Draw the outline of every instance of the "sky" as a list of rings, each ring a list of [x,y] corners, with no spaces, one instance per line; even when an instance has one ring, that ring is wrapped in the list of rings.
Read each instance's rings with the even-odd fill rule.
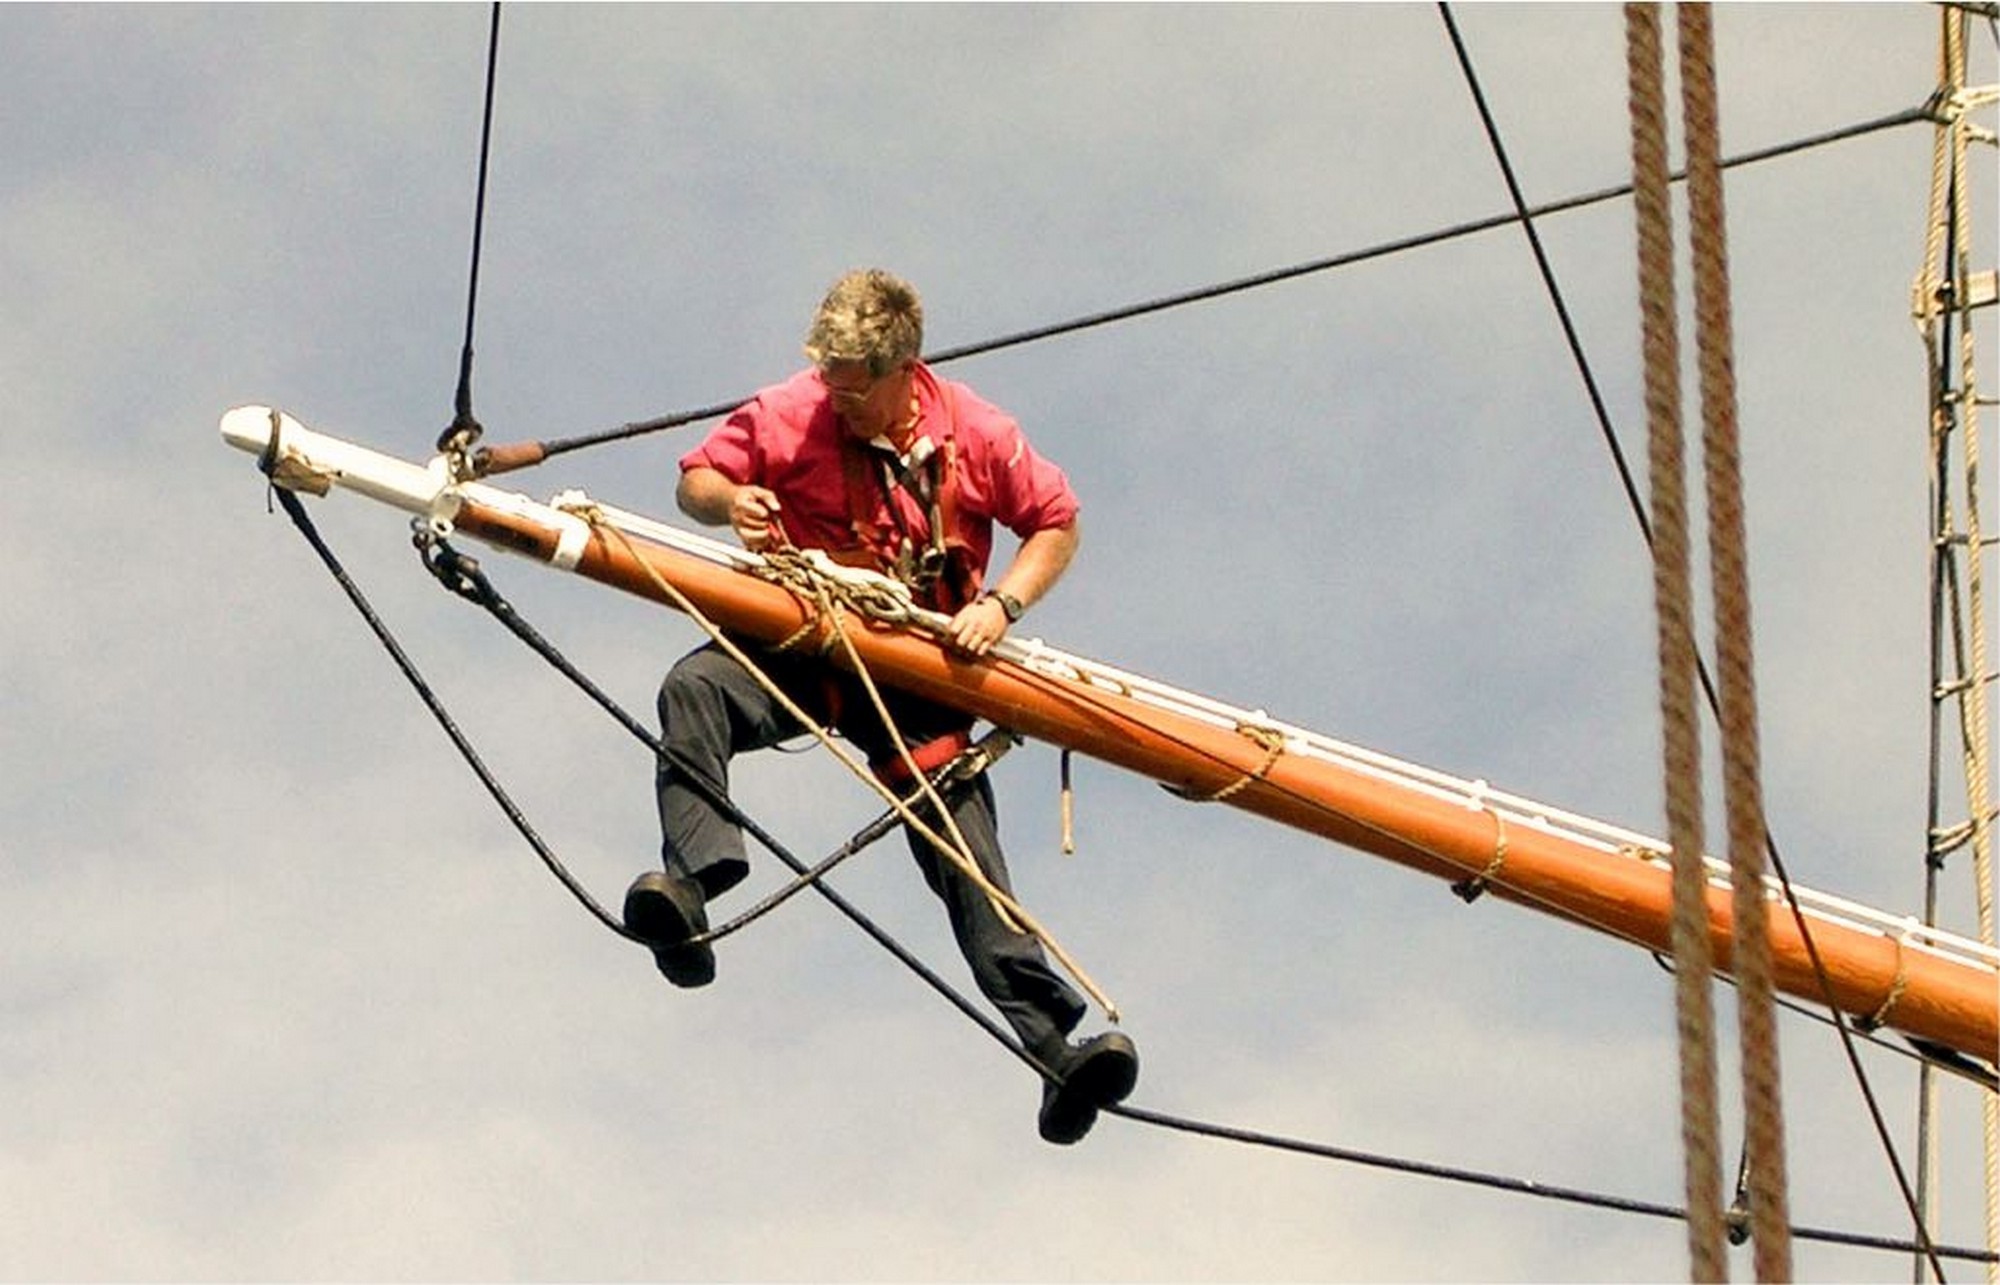
[[[683,993],[565,897],[474,780],[216,422],[234,405],[277,404],[314,429],[421,460],[450,419],[464,326],[489,12],[483,5],[0,5],[0,367],[10,468],[0,532],[0,905],[0,1276],[12,1279],[1657,1280],[1687,1275],[1680,1224],[1103,1120],[1072,1149],[1036,1138],[1037,1080],[816,897],[803,897],[721,946],[716,984]],[[1428,6],[518,6],[503,11],[475,344],[474,405],[490,443],[567,436],[733,399],[795,371],[812,306],[844,269],[881,264],[918,284],[939,350],[1491,217],[1510,202],[1437,10]],[[1642,833],[1664,832],[1649,559],[1523,235],[1504,229],[955,363],[944,369],[1013,413],[1083,495],[1083,553],[1021,628],[1069,651]],[[1221,807],[1189,804],[1111,766],[1077,765],[1077,853],[1059,853],[1056,751],[1030,744],[995,771],[1017,892],[1117,1002],[1144,1063],[1135,1106],[1357,1150],[1671,1205],[1682,1200],[1672,988],[1648,953]],[[1767,812],[1794,879],[1899,914],[1920,912],[1929,755],[1926,390],[1908,294],[1922,257],[1932,130],[1911,124],[1731,173],[1727,194]],[[510,637],[421,573],[401,514],[338,494],[309,504],[322,531],[543,836],[606,903],[658,854],[646,753]],[[1926,5],[1734,4],[1717,10],[1723,150],[1745,152],[1918,105],[1936,85],[1937,11]],[[1453,11],[1527,199],[1539,203],[1629,180],[1622,18],[1617,6],[1471,4]],[[1781,1019],[1793,1221],[1900,1238],[1908,1224],[1856,1080],[1824,1024]],[[486,556],[501,592],[627,707],[646,713],[664,669],[700,639],[688,620],[520,560]],[[1538,225],[1619,439],[1644,472],[1631,207],[1615,200]],[[872,797],[813,755],[768,753],[737,765],[738,799],[799,856],[819,857],[875,813]],[[664,518],[691,428],[564,456],[503,483],[541,498],[568,488]],[[842,867],[841,892],[969,993],[940,911],[896,840]],[[1945,1083],[1939,1239],[1981,1243],[1977,1092]],[[1861,1061],[1906,1169],[1916,1158],[1911,1060],[1864,1046]],[[1908,1256],[1797,1242],[1801,1279],[1909,1279]],[[1945,926],[1971,933],[1972,878],[1961,861],[1944,871]],[[1725,1150],[1742,1137],[1733,1039],[1723,1038]],[[1985,152],[1977,244],[1993,266],[1992,152]],[[1978,27],[1973,80],[1995,80],[1995,38]],[[725,911],[782,881],[769,858]]]

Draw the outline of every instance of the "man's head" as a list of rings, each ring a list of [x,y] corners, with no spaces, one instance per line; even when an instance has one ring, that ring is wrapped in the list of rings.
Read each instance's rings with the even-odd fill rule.
[[[835,364],[866,364],[869,376],[880,378],[919,356],[923,335],[923,308],[916,290],[907,282],[881,269],[859,269],[845,274],[833,284],[820,305],[805,341],[805,354],[823,371]]]
[[[923,324],[922,304],[916,290],[902,279],[878,268],[850,271],[834,283],[820,305],[806,338],[805,351],[832,393],[836,410],[854,434],[867,440],[894,432],[906,419],[909,399],[908,370],[921,352]]]

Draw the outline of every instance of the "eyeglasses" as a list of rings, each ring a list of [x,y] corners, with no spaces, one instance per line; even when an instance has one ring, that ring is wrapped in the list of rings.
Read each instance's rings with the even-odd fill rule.
[[[878,377],[870,375],[865,364],[857,362],[850,365],[845,364],[835,369],[823,369],[820,373],[821,379],[835,403],[847,407],[857,407],[866,403],[880,389],[895,378],[900,370],[892,370]]]

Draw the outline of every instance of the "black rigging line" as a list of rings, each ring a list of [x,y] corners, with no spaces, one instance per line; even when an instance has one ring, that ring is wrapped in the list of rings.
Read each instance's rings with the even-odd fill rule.
[[[495,800],[555,877],[605,926],[628,940],[640,940],[593,900],[534,831],[328,547],[291,490],[272,486],[291,518]],[[929,360],[940,363],[1216,297],[1519,221],[1534,235],[1530,217],[1608,200],[1631,191],[1628,185],[1526,211],[1516,194],[1517,212],[1402,241],[931,355]],[[1668,1207],[1262,1134],[1121,1105],[1110,1112],[1156,1126],[1340,1160],[1659,1217],[1685,1217],[1684,1212]],[[819,878],[832,863],[888,829],[879,818],[830,858],[808,869],[739,810],[715,784],[692,772],[696,785],[714,789],[740,821],[799,876],[967,1017],[1039,1074],[1048,1073],[1001,1027]],[[463,452],[481,433],[471,406],[471,369],[501,4],[493,3],[466,325],[453,424],[439,440],[439,449]],[[493,612],[663,757],[667,750],[504,605]],[[734,408],[732,403],[584,437],[539,444],[535,462],[549,454],[714,417]],[[1737,158],[1724,165],[1744,164],[1925,117],[1925,110],[1915,109],[1858,126]],[[1915,1246],[1878,1238],[1794,1228],[1794,1236],[1907,1252]],[[442,582],[478,602],[469,577],[453,585],[453,571],[433,567]],[[1925,1244],[1930,1253],[1992,1262],[2000,1256],[1967,1250],[1941,1250]]]
[[[1537,217],[1585,208],[1629,195],[1633,187],[1628,183],[1479,219],[1342,253],[957,347],[926,354],[926,362],[940,364],[1098,327],[1443,243]],[[716,418],[735,410],[744,400],[740,398],[627,424],[615,428],[478,452],[476,467],[483,475],[531,465],[555,455]],[[1725,169],[1745,166],[1937,117],[1937,105],[1926,103],[1869,120],[1740,154],[1721,162]],[[1677,182],[1686,176],[1679,170],[1670,177]]]
[[[1674,1220],[1685,1219],[1686,1211],[1680,1207],[1613,1196],[1467,1169],[1393,1157],[1199,1121],[1125,1105],[1101,1108],[1107,1113],[1172,1130],[1349,1163],[1488,1188],[1601,1209]],[[1844,1231],[1794,1226],[1789,1231],[1796,1238],[1863,1248],[1908,1252],[1918,1247],[1910,1242]],[[1936,1247],[1938,1256],[1977,1262],[2000,1262],[2000,1254],[1971,1248]]]
[[[1640,495],[1539,234],[1463,40],[1446,1],[1440,0],[1438,9],[1553,306],[1645,542],[1651,548],[1654,538],[1645,503]],[[1775,840],[1767,826],[1764,835],[1765,846],[1822,989],[1848,1062],[1922,1245],[1929,1246],[1929,1236],[1896,1147],[1844,1016],[1831,999],[1831,984]],[[1720,718],[1720,701],[1707,665],[1697,647],[1696,670],[1711,710]],[[1939,1281],[1944,1275],[1933,1255],[1933,1267]]]
[[[437,441],[439,451],[462,451],[481,436],[481,427],[473,414],[472,389],[473,345],[493,118],[501,8],[501,0],[494,0],[491,11],[484,95],[465,326],[454,405],[454,420]]]
[[[1122,1104],[1104,1110],[1141,1124],[1319,1158],[1602,1209],[1668,1219],[1685,1218],[1685,1212],[1677,1207],[1275,1135]],[[544,863],[604,925],[628,940],[640,940],[595,904],[520,812],[327,544],[294,492],[274,483],[272,488],[293,522],[495,800]],[[832,863],[891,828],[880,817],[825,860],[810,869],[722,796],[724,803],[783,863],[913,974],[1038,1075],[1049,1074],[999,1023],[819,877]],[[446,569],[431,568],[445,586],[486,608],[657,753],[667,753],[658,741],[579,671],[493,591],[473,564],[456,553],[443,559]],[[1793,1237],[1863,1248],[1910,1253],[1916,1245],[1886,1238],[1794,1226]],[[1978,1262],[2000,1261],[2000,1255],[1969,1249],[1932,1246],[1933,1255]],[[697,784],[715,787],[696,772]]]

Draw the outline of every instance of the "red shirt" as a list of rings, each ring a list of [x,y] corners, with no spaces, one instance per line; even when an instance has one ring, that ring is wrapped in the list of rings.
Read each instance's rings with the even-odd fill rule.
[[[682,471],[711,466],[735,483],[765,486],[779,497],[781,526],[797,547],[840,550],[857,544],[843,452],[879,450],[856,441],[842,424],[817,369],[809,369],[756,394],[679,461]],[[1015,421],[962,384],[938,379],[919,362],[913,382],[919,415],[914,438],[927,437],[941,451],[951,442],[958,495],[954,511],[955,531],[982,574],[990,558],[993,524],[997,521],[1023,540],[1038,531],[1070,525],[1081,508],[1062,470],[1035,452]],[[879,555],[889,549],[904,528],[920,541],[930,534],[926,509],[899,486],[892,493],[902,525],[898,526],[879,487],[867,491],[869,542]]]

